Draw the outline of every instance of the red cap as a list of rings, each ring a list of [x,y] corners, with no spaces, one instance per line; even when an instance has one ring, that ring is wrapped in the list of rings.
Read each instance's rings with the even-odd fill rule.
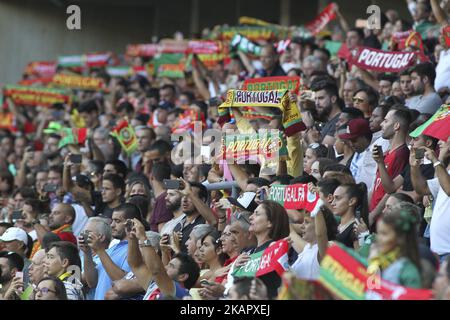
[[[339,138],[344,139],[352,139],[356,138],[360,136],[364,136],[372,133],[370,129],[369,121],[367,119],[361,118],[356,118],[358,119],[353,119],[348,122],[346,130],[346,133],[341,134],[340,133]]]

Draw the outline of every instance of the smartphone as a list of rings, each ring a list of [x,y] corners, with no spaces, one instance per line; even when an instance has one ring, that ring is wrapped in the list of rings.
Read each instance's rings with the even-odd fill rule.
[[[51,184],[47,184],[45,185],[44,186],[43,191],[46,192],[56,192],[57,188],[58,188],[57,185]]]
[[[70,157],[69,156],[71,162],[75,164],[80,164],[82,161],[82,155],[80,154],[71,154]]]
[[[85,244],[89,243],[88,242],[89,234],[90,233],[89,230],[85,230],[82,234],[82,237]]]
[[[163,243],[169,245],[171,242],[171,236],[168,234],[164,234],[163,236],[162,234]]]
[[[168,189],[172,189],[179,190],[181,186],[181,181],[179,180],[164,179],[164,184],[167,190]]]
[[[131,232],[133,228],[134,224],[135,223],[131,220],[127,220],[126,223],[126,228],[127,232]]]
[[[425,153],[425,149],[416,149],[415,152],[415,159],[419,160],[424,158]]]
[[[266,200],[266,191],[265,189],[261,189],[259,193],[259,200],[263,201]]]
[[[22,211],[20,210],[14,210],[11,218],[12,218],[13,221],[16,221],[20,219],[23,219]]]
[[[375,147],[377,151],[377,153],[380,157],[381,156],[383,155],[383,151],[381,146],[380,145],[376,145]]]
[[[16,272],[15,276],[16,278],[20,278],[22,282],[24,281],[23,276],[23,272],[18,272],[20,271]]]

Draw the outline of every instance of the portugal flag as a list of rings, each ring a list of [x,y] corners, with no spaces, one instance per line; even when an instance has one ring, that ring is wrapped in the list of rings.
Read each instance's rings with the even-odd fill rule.
[[[137,138],[133,127],[129,124],[127,120],[121,120],[117,125],[110,134],[112,136],[116,138],[125,152],[129,155],[135,151],[137,147]]]
[[[436,138],[440,140],[446,141],[450,135],[450,105],[442,105],[437,111],[430,119],[410,133],[411,137],[415,138],[421,135],[427,135]]]

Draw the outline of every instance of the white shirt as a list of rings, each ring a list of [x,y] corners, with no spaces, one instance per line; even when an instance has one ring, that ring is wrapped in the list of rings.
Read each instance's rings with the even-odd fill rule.
[[[173,218],[164,224],[164,225],[161,230],[160,235],[167,234],[171,235],[176,225],[182,221],[185,216],[185,215],[183,212],[179,217],[175,218]]]
[[[27,234],[33,239],[31,240],[36,241],[38,239],[36,230],[33,230]]]
[[[450,87],[450,49],[446,49],[448,50],[442,50],[440,54],[439,62],[436,67],[436,76],[434,84],[434,87],[436,91],[440,91],[438,90],[445,87]]]
[[[426,181],[435,201],[434,200],[433,212],[430,227],[430,234],[431,250],[439,255],[450,253],[450,197],[448,196],[440,185],[437,177]]]
[[[318,245],[316,244],[312,245],[308,243],[303,250],[298,256],[297,260],[292,264],[291,268],[294,274],[300,279],[315,280],[319,278],[320,269],[320,265],[318,259]]]
[[[85,211],[83,207],[81,205],[77,204],[71,204],[74,209],[76,214],[75,216],[75,220],[72,226],[72,230],[75,237],[78,237],[88,221],[89,217],[87,216]]]
[[[360,153],[355,153],[350,166],[351,171],[356,183],[364,182],[366,184],[369,195],[372,191],[374,186],[377,169],[377,164],[372,156],[372,150],[374,145],[380,145],[385,153],[389,147],[389,141],[381,137],[381,131],[377,131],[379,132],[374,133],[372,138],[372,142],[364,152]]]

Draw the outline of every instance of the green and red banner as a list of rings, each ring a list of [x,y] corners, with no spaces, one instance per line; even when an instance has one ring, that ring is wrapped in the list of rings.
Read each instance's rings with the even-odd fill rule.
[[[61,136],[61,139],[58,145],[58,148],[62,148],[68,145],[83,145],[87,138],[88,132],[88,128],[75,128],[63,127],[63,125],[57,122],[52,121],[48,125],[43,131],[44,133],[49,134],[56,134]]]
[[[57,66],[56,62],[52,61],[38,61],[36,62],[30,62],[25,69],[24,74],[29,75],[34,75],[40,78],[48,78],[53,76],[56,72]]]
[[[72,55],[62,56],[58,57],[58,63],[57,61],[58,66],[65,67],[76,67],[80,68],[87,67],[101,67],[107,65],[111,57],[111,53],[94,53],[90,54],[76,55]]]
[[[293,76],[289,77],[290,76],[278,76],[274,77],[267,77],[250,79],[246,79],[243,85],[243,90],[256,91],[281,90],[288,90],[298,94],[300,89],[301,83],[301,78]]]
[[[219,119],[218,121],[221,125],[231,119],[229,112],[229,108],[267,107],[271,107],[280,109],[282,113],[282,122],[286,135],[289,136],[305,129],[305,125],[302,121],[301,115],[296,105],[296,103],[291,101],[287,90],[254,91],[238,90],[230,89],[227,93],[227,97],[224,103],[223,103],[218,107]]]
[[[184,40],[180,41],[170,40],[164,40],[163,42],[156,44],[132,44],[128,45],[126,49],[126,53],[128,56],[135,57],[137,56],[148,57],[154,56],[159,54],[176,53],[187,54],[191,53],[198,54],[216,54],[221,52],[223,48],[223,44],[219,41],[209,40],[192,40],[188,41]]]
[[[446,141],[450,135],[450,105],[442,105],[437,111],[430,119],[410,133],[410,136],[415,138],[423,134],[436,138],[440,140]]]
[[[226,41],[230,41],[236,34],[240,34],[252,41],[267,40],[265,41],[277,39],[280,35],[278,31],[274,28],[267,26],[239,26],[237,27],[222,27],[217,35],[213,35],[220,40]]]
[[[415,63],[417,54],[416,52],[390,51],[384,51],[366,47],[360,47],[355,54],[350,56],[350,63],[355,65],[364,70],[373,70],[379,72],[392,72],[397,73],[407,68]]]
[[[11,130],[13,129],[13,124],[14,117],[12,113],[13,112],[0,112],[0,129],[4,129]]]
[[[230,47],[233,49],[247,53],[257,56],[261,56],[262,46],[256,44],[240,34],[236,34],[231,40],[230,43]]]
[[[280,240],[271,244],[271,245],[263,251],[256,253],[250,255],[250,260],[243,266],[235,270],[232,277],[259,277],[275,271],[280,277],[289,268],[288,255],[289,246],[286,240]]]
[[[70,103],[71,99],[70,93],[66,90],[49,88],[42,88],[25,86],[11,85],[7,85],[4,89],[4,97],[10,97],[16,105],[43,106],[50,106],[56,103]]]
[[[193,131],[196,122],[200,122],[202,126],[202,130],[206,128],[206,122],[204,114],[200,112],[200,113],[191,109],[186,109],[184,113],[180,115],[175,124],[173,130],[172,128],[172,133],[177,134],[182,133],[188,131]]]
[[[112,131],[110,135],[116,138],[124,151],[128,154],[132,154],[136,150],[137,146],[137,138],[133,127],[129,124],[127,120],[121,120]]]
[[[312,21],[305,26],[312,34],[312,35],[316,35],[317,34],[325,28],[329,22],[336,18],[336,14],[335,10],[336,4],[334,3],[330,3],[330,4],[326,6],[322,12]]]
[[[105,82],[102,78],[84,77],[83,76],[73,75],[58,74],[53,77],[52,82],[55,86],[71,89],[90,90],[102,90],[106,88]]]
[[[338,298],[346,300],[430,300],[433,295],[431,290],[407,288],[387,281],[380,278],[378,274],[371,275],[366,272],[367,262],[356,254],[354,251],[340,244],[335,244],[328,248],[327,253],[321,262],[319,282]]]
[[[318,202],[320,198],[319,195],[308,190],[308,184],[279,185],[273,184],[275,185],[271,185],[269,193],[269,200],[277,202],[287,209],[292,209],[296,210],[300,209],[304,209],[311,212],[315,209]]]
[[[226,134],[223,139],[221,152],[224,159],[232,159],[238,162],[241,158],[247,161],[248,157],[260,155],[267,159],[271,159],[277,155],[282,156],[287,155],[287,148],[280,132],[276,130],[277,134],[272,134],[270,130],[264,134],[261,129],[258,133],[250,134]]]

